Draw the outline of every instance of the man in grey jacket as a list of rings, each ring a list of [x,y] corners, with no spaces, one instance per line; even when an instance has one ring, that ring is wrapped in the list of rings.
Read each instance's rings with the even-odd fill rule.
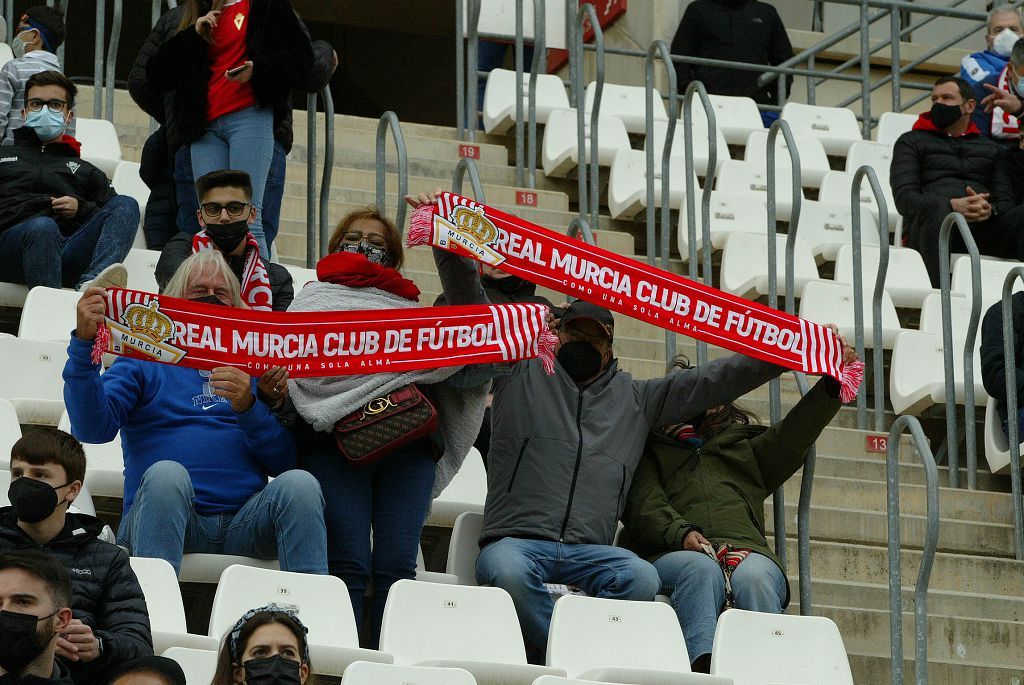
[[[476,571],[478,582],[507,590],[513,598],[532,660],[544,654],[553,604],[544,582],[576,585],[591,596],[639,600],[652,600],[661,586],[655,568],[629,551],[611,545],[630,485],[651,427],[684,421],[709,408],[727,403],[781,374],[783,368],[738,354],[652,380],[636,380],[618,368],[612,352],[614,321],[608,309],[578,300],[568,308],[558,324],[559,345],[555,375],[546,375],[538,359],[519,363],[495,382],[487,496]]]

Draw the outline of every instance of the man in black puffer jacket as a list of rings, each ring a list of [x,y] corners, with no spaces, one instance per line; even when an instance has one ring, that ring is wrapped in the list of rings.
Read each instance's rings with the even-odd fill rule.
[[[101,539],[105,527],[102,521],[92,516],[68,513],[68,508],[81,491],[85,470],[85,455],[81,444],[68,434],[53,428],[39,428],[23,437],[12,447],[10,499],[13,505],[0,509],[0,552],[25,549],[44,550],[66,565],[72,580],[73,598],[71,603],[74,619],[57,640],[56,654],[70,670],[75,682],[82,685],[106,682],[110,670],[123,662],[153,654],[149,618],[144,596],[124,549]]]
[[[937,80],[933,87],[931,111],[920,115],[912,130],[902,135],[895,143],[892,156],[890,180],[897,211],[905,218],[907,245],[921,252],[934,288],[938,287],[940,270],[939,233],[943,221],[950,212],[960,212],[970,225],[972,235],[981,253],[992,256],[1018,258],[1015,232],[998,219],[998,208],[990,200],[993,179],[1002,148],[979,132],[971,119],[976,103],[971,85],[956,76],[946,76]],[[958,231],[954,229],[951,236],[950,253],[962,252],[966,249]]]

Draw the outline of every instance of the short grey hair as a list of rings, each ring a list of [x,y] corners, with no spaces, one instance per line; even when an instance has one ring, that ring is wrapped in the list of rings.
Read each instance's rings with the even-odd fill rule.
[[[231,269],[221,252],[217,250],[208,250],[195,253],[184,260],[168,282],[162,294],[169,297],[181,298],[185,297],[189,285],[194,277],[198,275],[208,274],[220,276],[227,282],[231,295],[231,306],[244,308],[246,306],[241,298],[239,281]]]
[[[986,26],[990,34],[993,21],[997,16],[1004,14],[1011,14],[1016,16],[1020,21],[1021,17],[1020,10],[1016,8],[1006,6],[993,8],[989,13]]]

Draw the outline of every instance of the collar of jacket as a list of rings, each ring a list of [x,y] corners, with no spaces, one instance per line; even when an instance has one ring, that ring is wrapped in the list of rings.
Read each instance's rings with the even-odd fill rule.
[[[75,547],[91,539],[98,538],[105,525],[99,518],[84,514],[68,513],[64,527],[55,537],[43,546],[51,548]],[[20,547],[24,546],[28,543],[35,544],[33,539],[23,530],[18,526],[17,519],[11,506],[0,508],[0,540],[5,540]]]
[[[936,126],[932,121],[930,112],[925,112],[920,114],[918,119],[913,126],[913,130],[920,131],[925,131],[935,133],[940,133],[950,137],[947,131]],[[965,132],[958,137],[980,136],[981,134],[975,123],[971,120]]]
[[[22,126],[14,131],[13,137],[16,145],[23,146],[36,147],[43,144],[48,151],[62,151],[74,157],[81,157],[81,143],[72,136],[65,134],[58,139],[44,145],[34,130],[26,126]]]
[[[617,359],[613,358],[609,364],[596,379],[584,386],[579,386],[558,363],[555,363],[555,372],[562,381],[577,390],[585,393],[598,394],[606,388],[618,371],[618,366]]]

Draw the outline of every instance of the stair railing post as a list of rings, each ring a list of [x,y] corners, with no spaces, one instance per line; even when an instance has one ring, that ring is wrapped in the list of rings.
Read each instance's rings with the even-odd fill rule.
[[[1024,509],[1022,503],[1020,444],[1021,439],[1018,420],[1017,368],[1015,363],[1004,363],[1005,371],[1008,443],[1010,462],[1011,490],[1013,502],[1014,540],[1014,551],[1016,560],[1024,560]],[[1014,360],[1016,355],[1015,330],[1013,318],[1012,287],[1018,278],[1024,279],[1024,267],[1018,266],[1010,270],[1003,282],[1001,299],[1004,360]]]
[[[319,93],[324,106],[325,130],[325,148],[319,204],[319,241],[321,254],[325,255],[328,247],[330,230],[329,221],[331,194],[331,190],[335,153],[335,126],[333,97],[329,83]]]
[[[394,142],[398,163],[397,171],[398,179],[398,194],[396,216],[395,222],[400,234],[404,233],[406,206],[404,198],[408,191],[408,169],[407,150],[399,120],[394,111],[387,111],[381,116],[376,133],[376,204],[379,211],[386,212],[386,139],[389,129]]]

